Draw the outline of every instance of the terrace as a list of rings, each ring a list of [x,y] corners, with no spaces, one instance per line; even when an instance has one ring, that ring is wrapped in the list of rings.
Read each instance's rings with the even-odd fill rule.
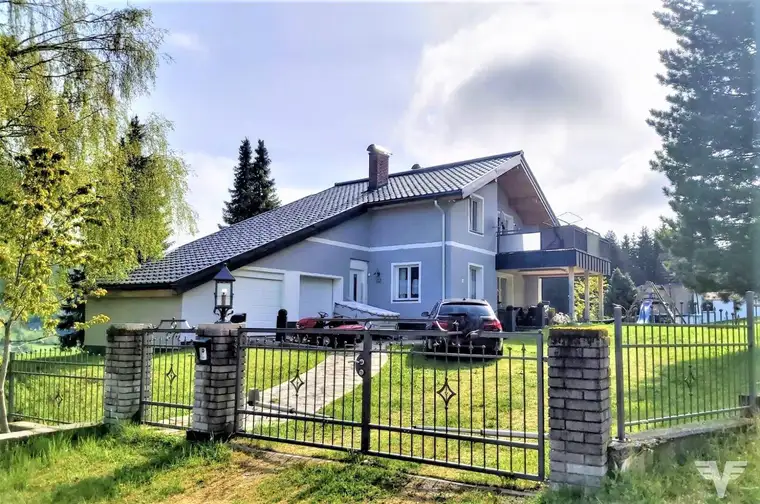
[[[590,320],[589,305],[589,279],[591,275],[599,277],[609,276],[611,272],[610,260],[611,244],[599,234],[592,230],[573,225],[521,229],[515,230],[498,230],[497,235],[497,243],[496,266],[500,296],[500,305],[529,306],[541,301],[540,279],[548,277],[567,277],[570,285],[569,315],[574,321],[574,283],[576,275],[582,275],[586,282],[584,320]],[[599,297],[604,297],[600,287]],[[604,317],[600,309],[599,318]]]

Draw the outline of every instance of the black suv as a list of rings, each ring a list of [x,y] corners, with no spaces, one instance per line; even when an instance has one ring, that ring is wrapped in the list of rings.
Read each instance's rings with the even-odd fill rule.
[[[502,339],[497,337],[489,337],[483,333],[502,331],[502,326],[488,302],[475,299],[445,299],[438,302],[430,312],[423,312],[422,316],[431,320],[427,325],[426,330],[439,330],[443,333],[440,338],[430,337],[425,338],[425,350],[430,351],[439,351],[458,352],[468,352],[471,346],[473,353],[486,352],[500,355],[502,348]],[[450,336],[448,332],[459,332],[464,334]]]

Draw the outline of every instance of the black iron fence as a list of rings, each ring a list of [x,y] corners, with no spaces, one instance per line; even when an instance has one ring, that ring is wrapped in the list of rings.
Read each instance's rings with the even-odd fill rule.
[[[61,350],[56,347],[25,352],[11,352],[6,389],[9,420],[27,420],[46,424],[93,423],[102,421],[104,412],[103,404],[105,360],[103,356],[89,353],[81,349]]]
[[[194,401],[195,367],[195,357],[193,343],[197,333],[194,328],[181,328],[171,327],[165,328],[159,327],[145,332],[142,348],[142,380],[139,415],[143,424],[179,429],[189,429],[192,425],[192,413]]]
[[[623,323],[621,310],[618,306],[615,310],[615,398],[618,438],[624,439],[627,434],[648,429],[673,426],[679,424],[746,414],[749,407],[756,403],[755,371],[757,364],[755,354],[754,317],[751,309],[746,320],[729,317],[706,324],[657,324]],[[753,297],[750,292],[747,301],[749,306],[753,306]]]
[[[235,431],[239,436],[308,446],[358,452],[384,457],[532,480],[543,480],[545,472],[543,333],[481,333],[475,340],[453,332],[442,338],[440,331],[401,331],[318,329],[241,329],[238,342],[238,374]]]

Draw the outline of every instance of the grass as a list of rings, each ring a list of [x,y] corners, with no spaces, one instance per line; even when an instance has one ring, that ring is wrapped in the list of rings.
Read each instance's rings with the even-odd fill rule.
[[[627,473],[610,476],[599,491],[584,495],[577,492],[543,489],[533,496],[515,497],[490,489],[473,489],[444,486],[410,476],[411,464],[364,457],[344,457],[341,463],[285,460],[258,452],[251,455],[233,451],[226,444],[187,443],[183,437],[164,434],[137,427],[129,427],[110,431],[103,436],[89,435],[74,439],[68,436],[38,438],[29,444],[0,447],[0,492],[3,504],[134,503],[231,504],[254,503],[318,504],[322,503],[453,504],[638,504],[747,503],[760,501],[760,436],[756,428],[740,433],[717,436],[693,450],[656,458],[647,473]],[[747,467],[739,477],[729,483],[724,499],[718,498],[713,482],[702,479],[695,467],[694,460],[715,460],[721,472],[727,461],[747,461]]]
[[[233,451],[224,444],[187,443],[183,437],[164,434],[138,427],[128,427],[108,432],[102,437],[90,435],[74,439],[68,436],[39,438],[29,444],[0,448],[0,493],[4,504],[132,503],[216,503],[231,504],[254,503],[394,503],[398,504],[488,502],[481,499],[482,492],[453,493],[415,487],[403,464],[356,457],[343,464],[336,464],[274,461]]]
[[[99,422],[103,417],[103,378],[105,357],[76,350],[62,350],[57,347],[46,347],[27,353],[16,354],[12,368],[17,372],[14,378],[14,412],[27,418],[48,423]],[[151,364],[150,401],[192,406],[194,401],[195,359],[193,348],[183,348],[176,351],[155,351]],[[300,365],[301,372],[321,362],[326,355],[322,352],[294,350],[246,349],[246,358],[249,363],[246,367],[247,382],[267,388],[294,377]],[[175,407],[154,405],[146,407],[145,420],[155,422],[168,421],[174,425],[189,426],[191,415],[189,410]]]
[[[463,354],[444,360],[406,353],[392,353],[379,374],[371,378],[370,423],[379,426],[412,427],[433,426],[451,431],[484,428],[536,432],[538,425],[535,340],[527,337],[521,340],[506,340],[505,359],[499,361],[472,359]],[[643,422],[627,428],[629,432],[739,414],[739,411],[719,411],[739,408],[739,396],[748,390],[748,362],[746,348],[746,328],[727,326],[700,327],[624,325],[623,344],[642,346],[623,350],[626,422]],[[423,458],[506,471],[510,473],[534,475],[538,474],[538,450],[495,446],[491,444],[439,438],[410,433],[401,433],[373,428],[370,437],[371,452]],[[259,433],[273,437],[357,450],[360,446],[361,432],[358,426],[342,426],[309,421],[275,421]],[[321,410],[328,417],[351,422],[361,422],[362,385]],[[526,486],[524,482],[508,481],[480,473],[470,473],[435,466],[415,466],[415,472],[481,483]],[[616,421],[614,339],[611,343],[611,402],[614,436]],[[322,449],[277,445],[278,450],[329,457]],[[448,404],[437,393],[445,384],[455,393]],[[613,326],[598,326],[613,338]],[[512,441],[527,442],[523,437],[517,437]],[[545,420],[548,425],[548,400]],[[545,372],[545,384],[550,380]],[[687,413],[702,413],[696,417]]]
[[[370,422],[378,426],[399,426],[431,429],[435,427],[468,436],[482,428],[530,432],[538,431],[537,388],[537,355],[535,341],[526,342],[512,341],[505,345],[504,359],[484,359],[480,356],[461,353],[448,359],[420,355],[420,347],[410,354],[411,346],[391,345],[383,369],[371,379],[371,409]],[[370,438],[370,450],[374,453],[401,455],[412,458],[432,459],[444,463],[454,463],[536,476],[538,472],[538,446],[534,440],[521,436],[511,438],[515,442],[531,444],[528,448],[519,448],[409,433],[394,432],[373,427]],[[335,446],[351,450],[360,450],[361,430],[358,426],[342,426],[309,421],[280,421],[266,421],[258,434],[284,439]],[[361,422],[363,386],[359,386],[320,411],[331,418],[353,422]],[[414,470],[426,475],[452,477],[478,483],[504,483],[501,478],[481,473],[466,473],[448,468],[415,465]],[[279,444],[278,449],[313,454],[314,449],[285,447]],[[525,482],[511,481],[512,486],[525,486]],[[453,392],[447,404],[444,394]]]
[[[527,337],[505,341],[505,359],[497,361],[472,358],[466,354],[436,359],[399,350],[401,346],[393,345],[380,373],[371,379],[370,421],[373,425],[368,446],[372,452],[496,469],[518,476],[538,474],[538,448],[497,447],[494,443],[438,438],[417,433],[388,431],[383,426],[444,429],[466,436],[479,428],[534,432],[538,430],[538,392],[536,382],[536,344]],[[708,327],[626,325],[623,343],[641,347],[624,350],[624,381],[626,421],[661,419],[630,427],[630,431],[729,415],[737,412],[710,413],[697,417],[683,416],[687,413],[702,413],[739,407],[739,395],[747,390],[748,366],[745,329],[725,325]],[[360,449],[363,387],[359,386],[320,411],[328,417],[349,422],[343,426],[311,421],[264,422],[260,435],[356,450]],[[263,390],[288,380],[321,362],[327,354],[323,349],[298,350],[246,349],[244,387]],[[194,359],[191,351],[156,353],[153,362],[152,397],[154,401],[192,403]],[[447,467],[414,464],[409,466],[416,472],[473,482],[524,487],[532,484],[474,472],[465,472]],[[175,417],[189,422],[188,411],[161,407],[154,410],[158,420]],[[311,447],[277,445],[278,449],[329,457],[335,456]],[[611,358],[611,402],[614,428],[616,406],[614,358]],[[25,385],[40,388],[50,396],[55,387],[45,386],[46,377],[37,377]],[[512,437],[518,443],[532,443],[531,439]],[[452,395],[448,403],[437,391]],[[602,326],[612,337],[612,326]],[[49,396],[46,408],[53,409]],[[66,392],[76,396],[78,389]],[[61,380],[72,384],[78,380]]]
[[[570,491],[546,492],[537,500],[543,504],[563,504],[632,503],[651,504],[667,502],[673,504],[712,503],[760,503],[760,436],[756,427],[745,433],[724,433],[702,444],[699,448],[672,456],[656,457],[653,466],[642,473],[623,473],[610,478],[599,492],[586,496]],[[713,483],[702,478],[694,465],[698,461],[715,461],[722,475],[726,461],[747,461],[747,466],[743,473],[729,484],[724,498],[719,498]]]

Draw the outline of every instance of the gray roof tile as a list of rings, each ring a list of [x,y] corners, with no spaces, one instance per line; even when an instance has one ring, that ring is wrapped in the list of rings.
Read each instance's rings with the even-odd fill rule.
[[[388,185],[379,188],[371,193],[367,192],[367,178],[340,183],[325,190],[238,223],[179,247],[159,260],[141,265],[117,285],[136,287],[143,285],[172,284],[190,275],[281,239],[298,231],[350,210],[366,205],[393,203],[409,199],[458,191],[521,152],[513,152],[474,160],[390,174]]]

